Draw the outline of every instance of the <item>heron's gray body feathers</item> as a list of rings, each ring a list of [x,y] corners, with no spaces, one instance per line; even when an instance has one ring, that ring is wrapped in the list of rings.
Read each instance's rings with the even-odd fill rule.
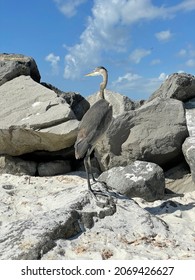
[[[81,121],[79,126],[79,130],[77,138],[75,145],[75,155],[77,159],[79,158],[83,158],[88,150],[89,149],[93,148],[98,141],[104,134],[108,128],[111,122],[112,118],[112,107],[105,99],[101,99],[95,103],[86,113]]]

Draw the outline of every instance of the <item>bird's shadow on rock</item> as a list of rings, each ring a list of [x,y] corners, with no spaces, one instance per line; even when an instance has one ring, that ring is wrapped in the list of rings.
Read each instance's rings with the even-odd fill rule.
[[[172,200],[168,200],[166,201],[165,201],[160,205],[153,207],[145,207],[144,209],[148,211],[150,213],[154,215],[172,214],[173,213],[179,210],[181,211],[185,211],[190,210],[195,207],[195,202],[191,202],[187,204],[183,204]]]

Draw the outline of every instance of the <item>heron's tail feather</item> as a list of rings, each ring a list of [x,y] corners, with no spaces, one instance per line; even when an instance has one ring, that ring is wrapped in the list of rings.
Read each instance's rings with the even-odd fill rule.
[[[76,141],[74,148],[75,146],[75,158],[78,159],[83,158],[88,150],[90,146],[88,142],[87,142],[85,138],[83,139],[78,140],[80,141]]]

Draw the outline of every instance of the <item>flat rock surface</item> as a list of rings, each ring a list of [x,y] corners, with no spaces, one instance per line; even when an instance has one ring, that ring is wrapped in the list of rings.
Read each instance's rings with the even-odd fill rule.
[[[55,92],[46,88],[34,81],[28,76],[20,76],[0,86],[0,96],[4,96],[0,100],[0,106],[2,109],[0,112],[0,152],[15,156],[38,150],[43,150],[54,151],[69,147],[74,144],[77,132],[78,123],[73,112],[67,103],[62,103],[60,98],[57,97]]]
[[[45,177],[16,176],[6,174],[0,175],[0,259],[100,259],[193,259],[195,254],[194,238],[195,210],[195,192],[190,192],[181,197],[170,197],[150,203],[138,198],[133,200],[122,197],[100,198],[98,203],[90,196],[87,190],[87,183],[83,172],[78,173],[71,173],[65,176]],[[99,183],[92,186],[97,189]]]

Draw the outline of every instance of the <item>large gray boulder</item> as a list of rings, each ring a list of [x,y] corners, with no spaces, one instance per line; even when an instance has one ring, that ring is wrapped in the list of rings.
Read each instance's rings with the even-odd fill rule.
[[[195,97],[195,77],[192,75],[184,73],[174,73],[168,77],[160,87],[160,88],[153,93],[148,100],[149,101],[150,101],[157,97],[166,98],[172,98],[177,99],[183,101],[185,101],[193,97]]]
[[[14,156],[39,150],[55,151],[69,147],[73,145],[75,141],[77,133],[78,121],[67,103],[62,102],[60,97],[56,97],[56,93],[37,83],[28,76],[20,76],[0,86],[0,108],[2,108],[0,112],[0,153]]]
[[[140,197],[148,201],[152,201],[162,199],[164,195],[165,185],[165,180],[163,170],[157,165],[153,163],[138,161],[136,161],[130,165],[123,167],[114,167],[109,170],[102,173],[98,179],[105,182],[108,186],[112,186],[112,190],[113,189],[122,194],[130,198],[135,197]]]
[[[128,138],[122,146],[122,154],[128,159],[141,159],[159,164],[161,166],[165,165],[169,162],[174,161],[182,155],[182,145],[185,139],[188,135],[185,116],[185,111],[183,105],[183,103],[177,100],[167,100],[157,99],[153,101],[155,102],[148,103],[137,110],[136,115],[134,119],[135,126],[131,130]]]
[[[188,135],[188,131],[186,125],[185,113],[182,101],[171,99],[165,99],[157,98],[134,111],[127,112],[118,117],[114,120],[109,129],[105,138],[96,146],[96,155],[103,171],[115,166],[124,166],[131,163],[136,160],[141,160],[155,163],[161,166],[165,166],[171,162],[176,161],[182,156],[182,145],[185,139]]]
[[[31,76],[32,79],[38,82],[40,82],[41,77],[37,66],[35,60],[31,57],[19,54],[7,54],[3,53],[5,54],[0,54],[0,85],[1,85],[21,75]]]

